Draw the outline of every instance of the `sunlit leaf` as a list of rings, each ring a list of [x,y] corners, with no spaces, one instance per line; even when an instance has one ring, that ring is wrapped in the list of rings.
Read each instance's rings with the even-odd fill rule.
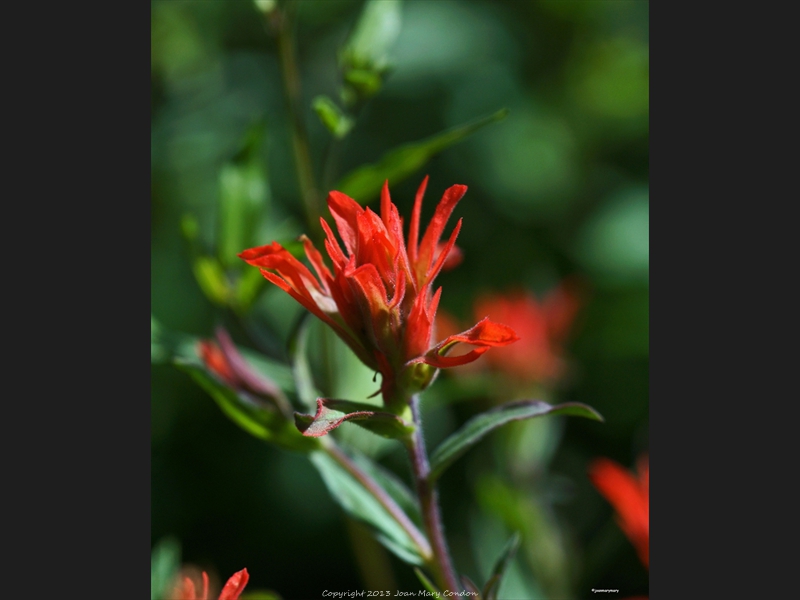
[[[499,590],[503,577],[515,555],[521,539],[519,533],[515,532],[505,547],[493,569],[492,573],[483,591],[483,597],[487,600],[497,600]]]
[[[393,473],[384,468],[378,463],[364,455],[350,449],[351,458],[357,466],[374,480],[379,486],[385,490],[413,522],[420,526],[422,525],[422,519],[418,501],[405,484]]]
[[[385,180],[389,180],[391,185],[396,185],[422,168],[432,157],[465,138],[484,126],[502,119],[509,113],[506,108],[486,117],[441,133],[429,138],[401,146],[385,154],[378,163],[361,166],[348,174],[337,183],[335,189],[363,203],[367,202],[378,196]]]
[[[576,402],[569,402],[553,406],[544,402],[535,400],[523,400],[505,404],[474,417],[470,420],[460,429],[442,442],[431,457],[431,465],[430,480],[434,481],[443,473],[446,468],[489,433],[495,429],[507,423],[547,415],[561,415],[580,416],[599,421],[603,420],[600,414],[590,407],[584,404]]]
[[[208,299],[216,304],[225,305],[228,301],[230,295],[230,291],[225,274],[221,265],[216,258],[208,256],[200,256],[195,259],[193,266],[193,271],[196,279],[202,290]]]
[[[416,545],[408,534],[366,488],[332,458],[322,451],[311,453],[310,459],[319,472],[332,496],[343,509],[354,518],[369,525],[374,531],[378,540],[404,562],[421,566],[424,562]]]
[[[377,411],[373,405],[333,399],[317,398],[317,411],[315,415],[306,415],[295,412],[295,421],[298,429],[307,437],[320,437],[326,435],[347,421],[351,421],[368,430],[384,437],[395,439],[406,439],[416,430],[414,426],[395,414]]]
[[[312,103],[312,107],[325,127],[329,130],[331,134],[340,139],[346,136],[352,128],[354,124],[354,120],[343,113],[335,103],[325,95],[315,97]]]

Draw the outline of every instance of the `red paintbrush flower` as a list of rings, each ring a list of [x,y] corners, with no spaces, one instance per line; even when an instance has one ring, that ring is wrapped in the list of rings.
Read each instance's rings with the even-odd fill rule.
[[[330,326],[367,366],[381,373],[384,402],[391,405],[397,398],[426,388],[439,368],[451,367],[473,361],[490,347],[506,345],[518,339],[512,328],[484,319],[471,328],[432,345],[434,319],[441,294],[441,287],[433,292],[433,282],[440,271],[458,255],[452,251],[461,225],[460,219],[446,244],[439,244],[446,224],[456,204],[466,192],[466,186],[455,185],[446,190],[424,235],[419,241],[422,199],[428,180],[426,176],[417,193],[412,213],[407,245],[403,235],[403,223],[396,207],[391,201],[387,181],[382,190],[380,216],[341,192],[330,191],[327,202],[343,244],[344,250],[325,220],[320,219],[326,235],[325,247],[332,263],[332,271],[325,265],[319,252],[307,237],[301,236],[306,254],[316,275],[276,242],[244,251],[238,255],[249,264],[260,268],[264,277],[288,293],[307,309]],[[471,352],[457,357],[446,356],[451,347],[460,342],[475,346]]]
[[[204,570],[202,573],[202,594],[198,595],[195,583],[191,577],[183,577],[182,581],[177,585],[173,593],[174,600],[209,600],[209,579],[207,574]],[[217,600],[238,600],[244,589],[249,579],[249,575],[246,568],[233,574],[226,583]]]
[[[643,564],[649,568],[649,466],[647,455],[640,457],[637,467],[638,478],[616,462],[605,458],[594,459],[589,468],[589,478],[597,489],[615,509],[619,526],[634,546]]]
[[[491,354],[488,359],[491,366],[520,380],[544,383],[554,382],[563,376],[565,370],[564,343],[578,310],[580,303],[574,286],[566,282],[556,287],[541,302],[531,293],[520,290],[501,295],[489,295],[478,299],[474,306],[474,314],[495,319],[511,326],[520,337],[519,343]]]

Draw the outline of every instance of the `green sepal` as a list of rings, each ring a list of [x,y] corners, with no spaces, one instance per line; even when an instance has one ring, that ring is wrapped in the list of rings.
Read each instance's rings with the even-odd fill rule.
[[[378,196],[383,185],[387,179],[391,185],[396,185],[422,168],[432,157],[465,138],[484,126],[504,118],[508,113],[508,109],[502,109],[488,116],[467,124],[443,132],[428,138],[404,145],[390,151],[383,156],[378,163],[364,165],[345,175],[334,188],[364,204]]]
[[[603,422],[602,416],[592,408],[582,403],[570,402],[554,406],[538,400],[523,400],[508,403],[473,417],[460,429],[443,441],[433,454],[430,461],[431,465],[429,480],[433,482],[443,473],[446,468],[489,433],[495,429],[510,422],[548,415],[562,415],[579,416]]]

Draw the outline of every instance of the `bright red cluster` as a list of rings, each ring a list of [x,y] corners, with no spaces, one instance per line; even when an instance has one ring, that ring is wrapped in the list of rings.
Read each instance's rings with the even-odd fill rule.
[[[190,577],[184,577],[182,581],[178,585],[174,593],[175,600],[209,600],[209,579],[207,574],[204,570],[202,573],[202,594],[198,595],[195,583]],[[249,574],[246,568],[233,574],[226,583],[217,600],[238,600],[244,589],[249,579]]]
[[[597,458],[590,464],[589,476],[593,484],[615,509],[620,527],[637,550],[640,559],[645,566],[649,568],[649,465],[647,455],[640,457],[637,466],[638,478],[619,464],[607,458]]]
[[[332,271],[324,264],[321,254],[307,237],[302,236],[305,252],[317,276],[277,242],[245,251],[238,255],[251,265],[259,267],[264,277],[288,293],[312,313],[331,326],[365,364],[382,374],[382,391],[387,405],[398,387],[412,393],[430,384],[436,368],[450,367],[473,361],[490,347],[506,345],[518,339],[512,328],[484,319],[469,329],[432,345],[434,320],[441,294],[441,287],[433,292],[433,281],[445,265],[458,257],[453,247],[461,226],[460,219],[446,243],[439,243],[447,221],[456,205],[466,192],[466,186],[455,185],[446,190],[420,242],[420,215],[427,176],[417,192],[411,218],[407,245],[403,235],[403,222],[390,198],[387,181],[382,190],[380,216],[337,190],[329,193],[327,202],[342,241],[344,250],[325,220],[320,219],[326,235],[325,247],[333,267]],[[475,347],[468,353],[454,358],[445,355],[458,341]]]
[[[484,296],[475,302],[473,314],[491,317],[511,326],[520,337],[520,342],[489,355],[488,360],[492,366],[521,380],[543,383],[553,382],[561,378],[565,371],[564,344],[580,305],[576,291],[570,283],[562,283],[554,289],[540,302],[532,293],[520,290],[501,295]]]

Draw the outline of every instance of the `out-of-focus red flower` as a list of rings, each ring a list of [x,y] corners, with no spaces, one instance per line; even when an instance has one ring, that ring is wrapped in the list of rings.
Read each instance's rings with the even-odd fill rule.
[[[199,596],[195,582],[191,577],[185,576],[177,586],[173,593],[174,600],[209,600],[209,579],[207,574],[204,570],[202,573],[202,592]],[[246,568],[233,574],[228,580],[224,586],[217,600],[238,600],[244,589],[249,579],[249,575]]]
[[[216,340],[200,340],[197,345],[197,352],[206,367],[227,385],[236,390],[266,401],[286,414],[290,414],[289,405],[282,391],[273,381],[253,371],[235,345],[226,330],[218,326],[215,333]]]
[[[574,284],[564,282],[551,291],[541,302],[532,293],[521,290],[516,290],[506,294],[485,295],[477,300],[474,305],[475,318],[486,317],[506,324],[515,330],[520,339],[516,344],[487,354],[487,362],[494,368],[522,381],[545,383],[553,382],[559,379],[565,371],[564,344],[580,305]]]
[[[446,223],[457,203],[466,192],[466,186],[455,185],[446,190],[420,242],[420,218],[423,195],[428,181],[427,176],[419,187],[412,213],[407,244],[403,235],[403,223],[396,207],[391,201],[387,181],[382,190],[380,216],[339,191],[330,192],[327,202],[344,246],[344,251],[325,219],[320,219],[326,235],[325,248],[332,262],[332,271],[324,264],[321,254],[307,237],[301,236],[306,255],[317,276],[276,242],[244,251],[238,255],[249,264],[260,268],[264,277],[288,293],[307,309],[330,326],[367,366],[381,373],[384,403],[391,404],[397,391],[414,392],[423,389],[432,381],[437,369],[455,366],[475,360],[490,347],[507,345],[519,338],[510,327],[485,319],[463,332],[449,336],[436,344],[432,344],[433,325],[442,289],[433,290],[433,282],[441,270],[458,258],[452,251],[463,221],[458,222],[447,242],[440,244]],[[460,356],[447,356],[448,351],[459,342],[474,346],[473,350]]]
[[[638,477],[617,463],[607,458],[597,458],[589,466],[589,477],[593,484],[615,509],[619,526],[634,546],[643,564],[649,568],[649,466],[648,457],[644,454],[637,463]]]

